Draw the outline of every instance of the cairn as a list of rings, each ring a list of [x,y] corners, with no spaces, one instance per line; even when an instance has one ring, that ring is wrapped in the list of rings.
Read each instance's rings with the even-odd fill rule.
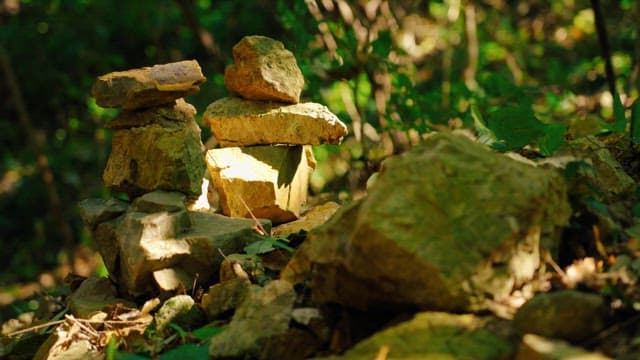
[[[307,198],[309,177],[316,164],[310,146],[324,143],[338,144],[347,133],[347,128],[328,108],[320,104],[299,102],[304,83],[304,79],[293,54],[284,48],[281,42],[262,36],[247,36],[233,47],[234,64],[225,69],[224,82],[232,96],[220,99],[210,104],[203,115],[204,124],[209,125],[220,147],[207,151],[206,162],[211,178],[220,198],[220,207],[225,215],[233,217],[256,217],[269,219],[276,223],[283,223],[297,219]]]
[[[220,253],[233,254],[260,238],[251,228],[256,224],[251,219],[234,219],[209,211],[191,211],[185,202],[200,194],[206,169],[199,127],[195,120],[196,109],[181,98],[199,91],[199,85],[205,80],[197,61],[183,61],[163,65],[112,73],[98,77],[93,88],[93,94],[99,106],[121,108],[122,112],[105,126],[113,130],[112,149],[103,177],[105,184],[113,191],[127,193],[128,201],[116,199],[86,199],[79,203],[80,214],[90,232],[107,268],[121,295],[130,298],[152,293],[192,287],[196,280],[201,284],[209,284],[217,278],[220,265],[223,259]],[[270,221],[262,220],[261,225],[270,230]]]
[[[96,79],[92,92],[98,105],[105,107],[116,107],[124,109],[117,117],[108,123],[106,127],[115,130],[112,139],[112,151],[103,175],[104,182],[112,190],[127,193],[131,199],[154,190],[179,191],[189,195],[197,195],[201,193],[201,185],[205,167],[202,151],[201,132],[195,120],[196,109],[181,98],[199,92],[199,86],[205,79],[197,62],[191,60],[107,74]]]

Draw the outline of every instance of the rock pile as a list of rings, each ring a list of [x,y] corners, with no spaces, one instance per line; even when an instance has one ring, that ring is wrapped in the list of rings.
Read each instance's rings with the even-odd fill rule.
[[[112,140],[112,151],[102,178],[106,185],[113,190],[127,193],[131,198],[156,190],[178,191],[192,195],[200,194],[205,165],[202,155],[202,145],[199,128],[194,117],[197,110],[181,98],[199,91],[199,86],[205,79],[197,62],[192,60],[179,62],[132,70],[110,73],[99,77],[95,83],[92,92],[98,105],[106,107],[118,107],[124,109],[117,117],[107,124],[107,128],[115,129]]]
[[[203,116],[203,122],[209,125],[221,148],[209,150],[206,156],[207,166],[215,186],[220,195],[220,204],[224,214],[233,217],[249,217],[251,212],[258,217],[267,218],[278,223],[294,220],[299,217],[301,208],[306,200],[309,175],[316,166],[310,145],[325,143],[338,144],[347,133],[347,127],[324,106],[316,103],[298,103],[304,80],[292,53],[285,49],[281,42],[262,36],[246,36],[233,49],[234,64],[226,68],[224,80],[227,88],[234,96],[217,100],[208,106]]]
[[[114,130],[111,153],[103,177],[105,183],[111,190],[127,193],[130,202],[113,199],[88,199],[80,202],[80,214],[91,233],[112,279],[117,284],[119,293],[124,296],[135,297],[151,292],[175,290],[181,286],[191,287],[196,278],[203,284],[214,280],[223,257],[220,253],[237,253],[259,236],[252,231],[254,221],[246,219],[232,219],[210,212],[188,211],[185,204],[188,196],[200,195],[203,176],[206,170],[199,128],[194,117],[196,109],[181,98],[199,90],[199,85],[205,80],[197,61],[184,61],[113,73],[98,77],[92,90],[98,104],[107,107],[119,107],[124,110],[105,126]],[[270,223],[265,220],[262,225],[270,229]]]

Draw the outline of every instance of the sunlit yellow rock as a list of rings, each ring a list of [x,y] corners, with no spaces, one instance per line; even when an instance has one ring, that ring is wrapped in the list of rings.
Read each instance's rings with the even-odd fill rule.
[[[278,223],[294,220],[299,217],[302,204],[306,203],[309,177],[311,172],[315,165],[310,146],[258,146],[242,148],[236,147],[215,149],[207,151],[206,162],[213,182],[220,196],[220,203],[223,213],[228,216],[237,217],[251,217],[250,213],[259,218],[266,218]]]

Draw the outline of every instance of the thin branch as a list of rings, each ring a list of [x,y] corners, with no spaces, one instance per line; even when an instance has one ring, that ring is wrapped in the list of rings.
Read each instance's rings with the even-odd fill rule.
[[[592,9],[594,13],[595,22],[599,43],[600,41],[601,55],[605,63],[605,71],[607,83],[612,96],[616,96],[615,76],[612,64],[611,56],[611,52],[609,44],[605,20],[603,16],[599,0],[591,0]]]

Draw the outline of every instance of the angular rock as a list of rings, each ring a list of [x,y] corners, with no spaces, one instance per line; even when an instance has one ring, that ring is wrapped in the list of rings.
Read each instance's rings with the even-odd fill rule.
[[[78,204],[80,211],[80,215],[85,225],[92,231],[93,231],[98,224],[115,218],[124,213],[128,209],[129,204],[123,201],[114,198],[106,199],[108,200],[92,198],[83,200]]]
[[[316,228],[327,222],[330,217],[337,211],[340,205],[334,202],[328,202],[324,204],[316,206],[304,213],[302,217],[297,220],[274,227],[272,231],[272,235],[283,236],[296,233],[303,231],[308,232],[315,228]]]
[[[210,287],[207,293],[203,296],[201,304],[209,319],[215,319],[224,314],[232,310],[236,309],[239,304],[246,299],[251,288],[251,282],[245,278],[238,277],[216,284]]]
[[[290,51],[286,50],[281,42],[262,36],[246,36],[233,47],[234,64],[227,67],[224,75],[224,79],[227,89],[247,99],[256,100],[270,100],[291,103],[298,103],[304,83],[304,79],[294,56]]]
[[[546,339],[546,338],[532,334],[525,334],[523,338],[514,360],[569,360],[573,359],[588,360],[609,360],[610,358],[602,354],[588,351],[578,347],[573,346],[566,342],[559,340]]]
[[[515,349],[508,339],[503,339],[486,328],[491,319],[473,316],[469,314],[459,315],[436,312],[425,312],[416,314],[413,319],[399,324],[377,333],[357,344],[340,358],[347,360],[358,359],[374,359],[384,348],[389,359],[401,359],[406,358],[427,359],[507,359],[511,357]]]
[[[343,206],[326,224],[310,234],[281,274],[281,278],[295,282],[310,276],[313,299],[318,303],[337,303],[363,309],[391,305],[416,307],[433,310],[458,311],[486,309],[488,301],[502,301],[518,286],[533,277],[540,263],[539,252],[540,235],[556,234],[557,228],[567,223],[570,213],[563,176],[554,171],[534,167],[515,161],[467,138],[440,132],[426,140],[423,145],[386,162],[376,183],[362,201]]]
[[[247,219],[233,219],[210,212],[191,212],[183,210],[171,213],[161,212],[149,214],[140,212],[130,211],[115,219],[99,224],[93,234],[97,246],[112,279],[117,282],[120,293],[130,296],[138,296],[158,290],[153,280],[160,275],[157,271],[169,268],[180,274],[180,281],[187,277],[190,285],[197,276],[199,284],[207,284],[217,277],[222,259],[220,252],[227,253],[240,252],[244,247],[260,238],[252,229],[255,221]],[[266,229],[270,229],[270,223],[266,220],[261,220],[262,224]],[[160,277],[160,289],[166,285]]]
[[[308,184],[310,173],[315,165],[310,146],[259,146],[246,148],[225,148],[208,150],[206,157],[207,166],[213,182],[220,196],[220,205],[224,214],[233,217],[251,217],[250,211],[255,217],[269,219],[276,223],[280,223],[295,220],[300,214],[301,207],[307,200]]]
[[[607,321],[607,307],[602,297],[596,294],[585,293],[573,290],[561,290],[556,292],[539,294],[525,303],[514,316],[514,325],[521,334],[531,333],[551,338],[558,338],[573,342],[579,342],[590,338],[605,328]]]
[[[326,106],[315,103],[304,103],[292,105],[285,105],[281,103],[252,101],[233,97],[220,99],[210,104],[203,115],[203,123],[210,126],[213,134],[222,147],[261,145],[272,144],[313,145],[325,143],[332,144],[339,144],[343,137],[347,135],[347,128]]]
[[[265,344],[272,338],[287,332],[296,295],[290,283],[280,280],[274,280],[262,288],[255,286],[248,297],[237,309],[227,329],[211,339],[210,348],[210,355],[215,358],[237,357],[250,358],[256,358]]]
[[[126,129],[134,127],[149,125],[153,123],[180,122],[188,122],[193,120],[196,114],[196,110],[193,106],[182,99],[178,99],[173,103],[161,106],[138,110],[123,111],[105,125],[105,128],[112,129]]]
[[[135,308],[136,304],[126,300],[118,298],[116,288],[107,277],[89,277],[81,283],[79,287],[67,299],[67,304],[72,314],[79,318],[88,319],[94,313],[100,311],[107,306],[112,305],[120,304],[128,307]]]
[[[106,185],[113,190],[127,193],[131,198],[155,190],[178,191],[192,195],[199,195],[201,191],[201,184],[205,169],[200,136],[200,129],[193,120],[186,123],[155,124],[127,129],[116,130],[113,135],[112,142],[112,151],[103,174],[103,179]]]
[[[197,61],[193,60],[177,62],[110,73],[97,78],[92,89],[92,94],[96,99],[97,104],[104,107],[118,107],[129,110],[168,104],[178,99],[199,92],[199,85],[206,80]]]
[[[164,212],[175,212],[185,209],[185,201],[186,197],[183,193],[177,192],[170,192],[158,190],[143,195],[135,199],[131,204],[130,211],[145,212],[145,213]]]

